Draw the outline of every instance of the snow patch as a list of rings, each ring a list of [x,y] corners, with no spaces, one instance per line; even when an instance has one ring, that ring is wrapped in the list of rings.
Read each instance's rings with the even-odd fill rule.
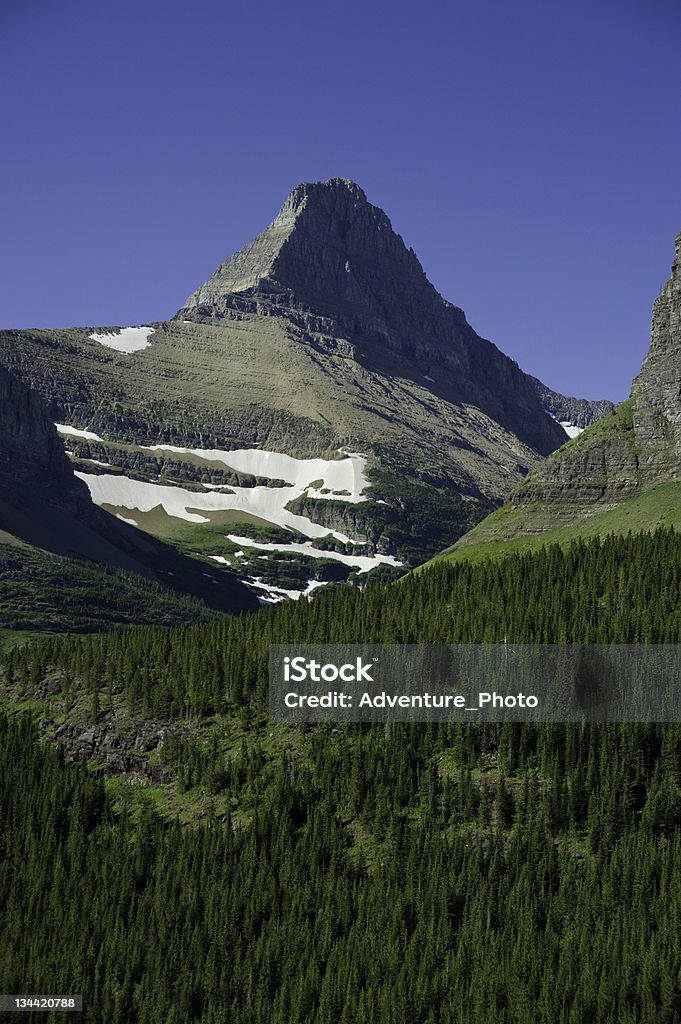
[[[387,564],[399,567],[403,564],[392,556],[379,554],[371,556],[354,555],[347,555],[332,550],[328,551],[317,547],[307,542],[290,544],[257,542],[245,537],[229,534],[226,538],[237,545],[268,551],[293,552],[313,557],[334,560],[358,569],[360,574],[367,573],[380,564]]]
[[[149,347],[151,343],[148,339],[156,330],[147,326],[140,327],[130,327],[122,328],[118,332],[101,334],[95,333],[90,334],[89,338],[107,347],[122,353],[131,354]]]
[[[55,426],[59,434],[68,436],[72,436],[88,440],[99,441],[103,440],[100,436],[90,431],[76,428],[68,425],[54,423]]]
[[[365,472],[367,458],[360,453],[347,453],[341,460],[313,459],[298,459],[284,454],[257,449],[241,449],[230,451],[211,449],[192,449],[169,445],[140,446],[146,451],[165,451],[188,455],[219,463],[238,472],[268,479],[282,479],[288,481],[284,487],[231,487],[227,492],[211,487],[199,492],[111,475],[84,477],[95,503],[117,505],[145,512],[162,505],[167,514],[193,523],[205,523],[209,519],[200,513],[235,510],[249,514],[312,539],[330,535],[343,543],[359,543],[343,533],[312,522],[308,517],[291,513],[286,506],[302,496],[321,499],[338,500],[352,504],[366,500],[363,493],[370,484]],[[311,486],[321,481],[321,487]]]
[[[312,540],[330,536],[344,544],[365,545],[340,532],[313,522],[306,516],[294,514],[286,506],[304,496],[320,499],[339,500],[352,504],[367,500],[364,493],[370,484],[365,471],[368,457],[358,452],[339,451],[341,459],[300,459],[280,453],[253,448],[232,450],[186,448],[172,445],[139,446],[146,451],[163,451],[192,456],[219,463],[234,471],[272,480],[286,480],[285,486],[230,487],[226,490],[207,484],[202,492],[176,486],[130,479],[122,475],[75,473],[87,486],[96,505],[124,508],[145,513],[161,507],[169,516],[197,524],[210,523],[210,513],[233,511],[245,513]],[[366,573],[380,564],[403,565],[397,559],[387,555],[347,555],[333,551],[325,551],[308,543],[290,544],[258,543],[245,538],[231,538],[239,547],[258,548],[263,551],[288,551],[338,561]],[[63,431],[94,440],[102,440],[90,432],[64,426]],[[240,549],[233,557],[238,559],[245,554]]]
[[[556,417],[547,409],[543,410],[560,425],[571,439],[576,437],[583,432],[585,428],[578,427],[570,422],[572,421],[558,421]]]
[[[300,494],[294,487],[270,488],[266,487],[234,488],[231,493],[190,491],[184,488],[130,479],[120,475],[105,474],[95,475],[76,472],[76,476],[83,480],[89,488],[92,499],[97,505],[108,505],[146,512],[161,506],[168,515],[193,523],[206,523],[211,520],[204,513],[237,510],[311,538],[318,538],[331,535],[343,543],[353,543],[346,535],[314,523],[309,518],[289,512],[284,506]]]
[[[267,598],[259,597],[261,603],[271,604],[278,603],[287,598],[297,601],[301,597],[309,597],[314,590],[318,588],[327,585],[323,582],[314,580],[309,580],[305,590],[296,590],[288,589],[262,583],[262,577],[254,577],[253,579],[244,581],[247,585],[264,591],[268,596]]]
[[[94,459],[89,458],[85,458],[79,457],[79,462],[83,462],[107,468],[111,468],[111,464]],[[71,452],[68,452],[68,454],[75,458]]]
[[[138,527],[137,521],[131,518],[127,518],[119,514],[116,514],[116,518],[123,522],[133,526]]]

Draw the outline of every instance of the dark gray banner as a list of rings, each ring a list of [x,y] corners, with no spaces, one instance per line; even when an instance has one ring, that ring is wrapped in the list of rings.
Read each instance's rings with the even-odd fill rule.
[[[681,721],[681,645],[317,645],[279,645],[270,647],[270,719],[303,722],[430,722],[434,721],[533,722],[612,722]]]

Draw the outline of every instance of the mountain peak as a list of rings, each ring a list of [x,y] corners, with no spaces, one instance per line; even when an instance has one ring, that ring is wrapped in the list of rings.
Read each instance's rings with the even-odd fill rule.
[[[307,202],[357,202],[367,204],[367,198],[365,193],[359,185],[350,179],[336,177],[323,182],[305,182],[298,185],[292,190],[284,205],[284,209],[290,205],[298,207]]]
[[[270,232],[276,226],[292,226],[300,217],[323,217],[333,212],[343,211],[346,215],[357,212],[360,208],[370,208],[365,194],[361,187],[351,180],[342,178],[333,178],[323,182],[304,182],[293,188],[275,219],[266,231]]]
[[[394,231],[387,215],[379,208],[369,203],[362,188],[350,179],[334,178],[325,182],[301,183],[293,189],[275,218],[265,230],[221,265],[210,279],[189,297],[174,318],[204,321],[229,316],[235,307],[234,296],[253,299],[257,304],[284,306],[298,310],[313,310],[320,315],[375,321],[378,306],[384,305],[387,291],[403,295],[426,291],[428,304],[443,302],[428,281],[418,259]]]
[[[543,410],[535,389],[516,364],[473,331],[461,310],[446,301],[429,281],[416,255],[394,230],[385,212],[368,202],[362,189],[351,180],[336,178],[322,183],[303,183],[294,188],[270,226],[219,267],[211,279],[193,293],[175,316],[175,320],[214,324],[251,316],[284,318],[297,340],[382,374],[436,383],[438,388],[485,411],[495,420],[511,427],[523,441],[542,454],[553,450],[566,439],[563,429]]]

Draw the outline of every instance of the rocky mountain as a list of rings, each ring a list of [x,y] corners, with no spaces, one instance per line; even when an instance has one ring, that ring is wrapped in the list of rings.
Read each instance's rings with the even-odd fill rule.
[[[90,504],[87,490],[74,478],[72,468],[42,399],[4,369],[0,368],[0,435],[2,439],[0,446],[0,502],[5,506],[11,498],[26,505],[37,499],[43,502],[52,500],[76,513],[81,512]]]
[[[459,308],[442,298],[429,282],[417,258],[356,183],[335,179],[296,187],[271,225],[199,287],[170,321],[138,327],[0,332],[0,363],[50,401],[75,469],[100,506],[206,560],[236,568],[261,595],[273,599],[369,572],[388,574],[420,561],[471,526],[512,492],[535,465],[568,439],[552,404],[515,362],[474,331]]]
[[[653,528],[658,525],[681,525],[681,467],[681,233],[676,238],[676,254],[671,273],[653,307],[650,347],[638,376],[633,381],[629,398],[538,466],[511,498],[509,504],[486,519],[454,546],[453,551],[492,544],[554,538]]]
[[[244,610],[255,604],[251,596],[239,582],[216,567],[212,585],[204,574],[205,565],[180,555],[174,548],[138,531],[94,505],[87,486],[74,475],[73,468],[42,398],[0,367],[0,575],[3,597],[0,608],[0,624],[12,626],[15,614],[7,609],[9,577],[15,585],[17,575],[26,572],[33,576],[34,619],[48,620],[45,610],[35,608],[35,595],[47,566],[51,577],[55,562],[43,556],[58,556],[69,586],[84,588],[94,583],[89,567],[78,568],[83,560],[134,575],[138,583],[119,577],[116,584],[129,602],[133,590],[143,590],[149,603],[156,601],[166,612],[164,591],[200,598],[221,611]],[[110,596],[111,613],[107,621],[117,621],[117,593]],[[58,603],[65,595],[58,593],[44,598]],[[178,604],[178,620],[190,610]],[[142,583],[142,579],[156,584],[156,590]]]
[[[564,435],[543,413],[532,382],[513,361],[475,333],[460,309],[443,299],[429,282],[415,254],[393,230],[386,213],[369,203],[360,187],[342,178],[323,183],[303,184],[294,189],[274,221],[256,239],[222,264],[208,282],[191,295],[174,318],[203,324],[236,320],[244,313],[283,318],[303,332],[299,339],[338,359],[350,360],[366,373],[433,385],[427,389],[450,400],[475,406],[500,427],[536,452],[547,454],[564,441]]]
[[[529,377],[539,397],[543,407],[554,419],[558,421],[570,437],[576,436],[589,426],[614,409],[615,403],[608,400],[589,400],[565,396],[545,386],[541,381],[534,377]]]
[[[638,452],[638,468],[644,483],[661,479],[678,478],[681,464],[681,233],[676,237],[675,254],[671,275],[654,304],[652,320],[650,347],[640,372],[633,382],[631,394],[634,403],[633,426]]]

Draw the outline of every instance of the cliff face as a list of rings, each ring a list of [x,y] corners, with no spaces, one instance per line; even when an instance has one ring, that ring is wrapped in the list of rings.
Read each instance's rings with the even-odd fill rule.
[[[652,320],[650,349],[632,386],[631,396],[634,401],[634,413],[633,424],[638,452],[640,475],[645,480],[678,479],[681,471],[681,232],[676,239],[676,254],[670,277],[654,304]]]
[[[87,488],[74,477],[69,460],[42,399],[4,369],[0,368],[0,501],[22,508],[36,501],[66,508],[86,514],[90,504]]]
[[[551,452],[566,439],[563,430],[546,414],[530,378],[514,362],[471,329],[462,310],[443,299],[428,280],[414,252],[407,248],[384,212],[368,202],[360,186],[340,178],[323,183],[303,184],[293,190],[273,223],[252,242],[222,264],[208,282],[192,293],[174,319],[208,323],[238,317],[246,313],[284,317],[297,326],[323,337],[322,345],[330,352],[347,356],[376,371],[431,380],[451,398],[475,405],[542,455]]]
[[[567,423],[583,430],[594,423],[613,410],[615,403],[608,400],[589,400],[565,396],[545,386],[541,381],[534,377],[529,377],[541,401],[543,408],[548,412],[560,423]]]
[[[510,539],[577,524],[581,520],[613,511],[630,499],[641,498],[649,500],[651,488],[681,479],[681,237],[679,233],[671,275],[654,304],[652,319],[650,347],[638,375],[633,382],[629,399],[614,408],[579,436],[544,460],[511,497],[514,514],[481,522],[468,537],[462,537],[455,547]],[[664,515],[657,504],[650,502],[650,512],[637,510],[636,523],[643,528],[652,528],[659,522],[645,517]]]

